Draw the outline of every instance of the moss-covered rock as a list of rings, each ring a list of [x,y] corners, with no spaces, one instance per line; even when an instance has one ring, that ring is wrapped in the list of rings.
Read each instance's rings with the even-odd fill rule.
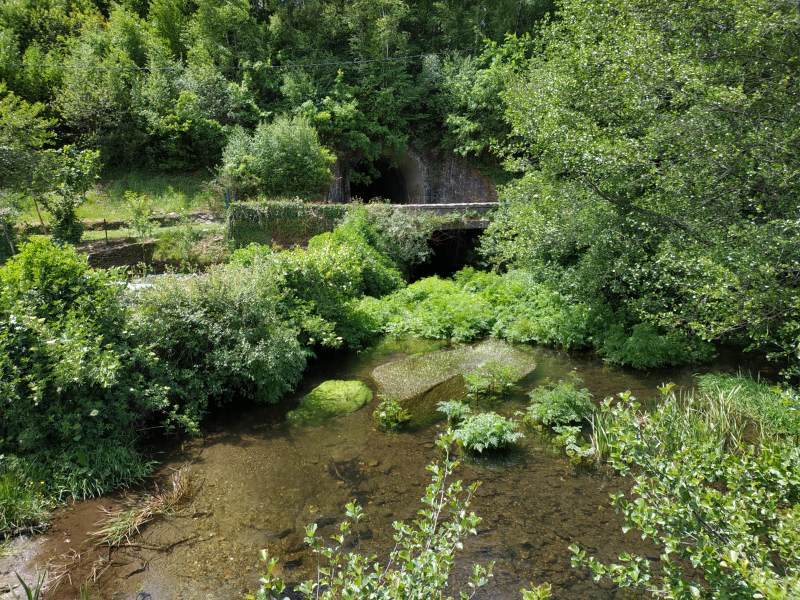
[[[535,369],[535,360],[532,353],[498,340],[490,339],[480,343],[415,355],[384,364],[373,370],[372,375],[382,395],[399,401],[412,415],[412,426],[422,426],[442,417],[436,410],[437,403],[442,400],[463,399],[467,396],[463,375],[481,368],[490,363],[499,363],[508,367],[515,382],[522,379]]]
[[[322,423],[333,416],[354,412],[372,400],[372,392],[367,385],[360,381],[348,380],[328,380],[316,387],[302,399],[298,408],[288,413],[287,418],[292,425],[314,425]]]

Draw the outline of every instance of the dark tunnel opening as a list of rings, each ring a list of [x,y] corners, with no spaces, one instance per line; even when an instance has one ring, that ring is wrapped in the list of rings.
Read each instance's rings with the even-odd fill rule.
[[[363,184],[351,183],[351,194],[353,198],[359,198],[366,201],[380,198],[389,201],[393,204],[403,204],[408,202],[408,191],[404,175],[398,168],[387,161],[380,161],[375,165],[380,174],[369,183]]]
[[[482,230],[476,229],[460,229],[435,231],[428,243],[433,253],[425,263],[415,266],[410,275],[412,281],[435,275],[442,277],[449,277],[466,266],[478,266],[480,259],[478,252],[478,247]]]

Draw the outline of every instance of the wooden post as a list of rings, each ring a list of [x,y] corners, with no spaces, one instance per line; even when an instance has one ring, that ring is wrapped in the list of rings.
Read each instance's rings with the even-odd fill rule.
[[[108,235],[107,222],[105,218],[103,220],[103,225],[105,237],[105,242],[108,247],[109,244]]]

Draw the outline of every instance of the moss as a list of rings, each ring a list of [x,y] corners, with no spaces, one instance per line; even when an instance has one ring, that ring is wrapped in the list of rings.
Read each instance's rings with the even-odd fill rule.
[[[302,399],[298,408],[288,413],[287,418],[292,425],[314,425],[319,424],[334,416],[354,412],[372,400],[372,391],[361,381],[328,380],[318,386]]]
[[[502,341],[492,339],[473,345],[459,346],[455,348],[415,355],[381,365],[372,371],[372,376],[384,396],[397,399],[412,415],[412,426],[422,426],[442,417],[435,411],[438,401],[466,398],[467,393],[463,375],[481,368],[490,363],[500,363],[506,367],[512,380],[517,381],[528,375],[535,367],[535,362],[532,354]]]

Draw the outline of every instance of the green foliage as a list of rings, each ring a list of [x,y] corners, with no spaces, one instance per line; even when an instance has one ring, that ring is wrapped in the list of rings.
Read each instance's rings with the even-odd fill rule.
[[[94,271],[72,249],[61,249],[46,241],[28,242],[0,271],[0,386],[5,402],[0,428],[0,452],[21,456],[46,484],[48,492],[80,498],[95,495],[142,477],[147,468],[134,447],[135,429],[148,415],[166,408],[166,389],[154,379],[155,357],[138,345],[127,325],[127,312],[121,300],[120,274],[115,271]]]
[[[757,424],[762,433],[796,438],[800,433],[800,397],[796,389],[776,386],[741,375],[736,376],[716,373],[697,376],[698,387],[701,392],[707,395],[723,395],[727,397],[738,412]]]
[[[359,409],[372,400],[372,392],[367,385],[360,381],[327,380],[316,387],[309,393],[303,397],[298,407],[288,413],[287,420],[294,425],[318,425],[333,417],[353,412]]]
[[[151,198],[145,194],[139,194],[132,191],[125,192],[124,198],[130,209],[131,215],[131,226],[139,239],[147,239],[152,235],[153,227],[152,217],[154,212],[153,205]]]
[[[23,471],[23,466],[14,457],[6,456],[0,456],[0,535],[12,535],[27,529],[35,529],[42,526],[46,521],[50,504],[46,497],[46,489],[43,481],[33,481],[26,477]]]
[[[594,411],[592,396],[588,389],[581,387],[582,381],[575,375],[572,379],[561,380],[555,383],[539,386],[530,393],[531,403],[526,411],[525,420],[528,424],[554,428],[563,426],[583,423],[589,419]]]
[[[406,427],[412,419],[411,414],[404,408],[400,402],[392,398],[384,398],[378,404],[373,414],[374,419],[379,428],[384,431],[397,431]]]
[[[79,150],[71,146],[65,146],[57,150],[48,150],[43,153],[43,159],[37,167],[38,188],[47,190],[44,200],[44,206],[52,215],[52,236],[55,241],[61,243],[79,243],[84,228],[75,211],[86,199],[86,193],[98,177],[99,163],[99,152],[91,150]]]
[[[495,361],[490,361],[474,371],[464,374],[464,378],[468,397],[472,402],[496,401],[508,396],[513,389],[518,377],[517,369]]]
[[[622,326],[614,325],[606,333],[599,351],[605,360],[613,364],[625,365],[640,369],[653,368],[686,364],[693,364],[708,361],[713,355],[713,347],[708,343],[698,339],[689,337],[679,331],[669,331],[662,333],[654,326],[641,322],[633,327],[631,333],[627,334]]]
[[[161,376],[168,382],[175,415],[184,428],[194,431],[208,410],[238,397],[264,403],[275,403],[298,383],[306,364],[306,351],[297,339],[297,331],[286,319],[281,307],[283,293],[271,270],[257,264],[247,268],[233,264],[213,268],[206,274],[187,278],[165,277],[152,287],[137,293],[132,325],[143,344],[157,355],[163,367]]]
[[[454,426],[457,425],[463,421],[471,414],[472,410],[468,404],[457,400],[448,400],[437,403],[437,410],[445,415],[447,419],[448,425]]]
[[[794,3],[763,0],[733,0],[724,3],[702,2],[687,11],[666,0],[603,0],[591,3],[564,0],[558,17],[542,30],[536,57],[510,82],[504,94],[513,139],[510,166],[523,174],[502,192],[502,205],[485,239],[484,250],[494,264],[526,269],[577,301],[608,304],[632,323],[643,321],[660,328],[659,334],[749,345],[790,363],[789,376],[796,370],[798,332],[797,269],[800,234],[797,223],[798,143],[798,54],[789,49],[800,31]],[[662,347],[656,353],[685,344],[640,333]]]
[[[456,439],[467,452],[481,454],[485,451],[499,451],[506,450],[516,444],[524,435],[518,431],[518,426],[514,421],[492,412],[489,412],[466,416],[457,426],[454,433]]]
[[[332,230],[336,225],[348,213],[348,206],[339,204],[318,204],[304,203],[300,199],[278,201],[274,200],[255,203],[236,203],[228,210],[227,227],[227,237],[237,247],[244,247],[251,243],[266,244],[276,244],[287,247],[305,243],[313,236]]]
[[[362,508],[354,501],[346,505],[346,520],[341,523],[329,541],[324,541],[315,524],[307,525],[305,541],[319,558],[317,578],[300,583],[297,589],[304,598],[318,598],[328,600],[345,597],[397,600],[404,598],[445,598],[456,550],[463,546],[463,537],[476,534],[480,518],[468,509],[478,484],[464,486],[461,481],[450,481],[458,463],[450,457],[450,447],[456,438],[448,431],[436,441],[445,454],[442,460],[428,466],[432,481],[426,488],[418,515],[412,522],[394,522],[396,545],[384,565],[374,556],[363,555],[358,549],[360,523],[365,516]],[[266,569],[260,589],[250,600],[277,600],[283,597],[286,585],[276,574],[277,559],[262,551],[261,557]],[[468,585],[472,593],[485,586],[492,577],[492,563],[486,567],[475,564]],[[469,597],[463,591],[459,597]],[[352,542],[354,549],[347,549]]]
[[[573,544],[573,565],[588,567],[596,579],[606,578],[618,585],[669,597],[706,598],[761,598],[780,599],[795,597],[800,590],[800,563],[796,554],[800,485],[800,452],[795,444],[781,439],[762,438],[754,444],[745,440],[743,423],[735,415],[735,403],[716,391],[678,399],[670,386],[664,386],[662,400],[650,414],[642,411],[628,392],[615,404],[605,403],[600,410],[608,415],[605,432],[610,465],[620,473],[634,478],[630,493],[611,496],[614,504],[626,519],[625,529],[635,528],[661,549],[659,561],[628,553],[620,555],[618,563],[604,564]]]
[[[234,130],[223,153],[220,177],[224,182],[230,182],[235,190],[245,193],[262,193],[270,196],[281,195],[313,196],[324,191],[330,183],[331,177],[330,169],[335,160],[331,152],[322,146],[313,127],[303,118],[277,117],[273,122],[260,124],[251,136],[242,129]]]
[[[470,341],[488,334],[493,320],[492,306],[486,301],[462,289],[453,281],[430,277],[416,282],[380,301],[368,299],[362,302],[363,309],[371,314],[384,332],[395,337],[416,336],[435,339],[449,339],[455,341]]]

